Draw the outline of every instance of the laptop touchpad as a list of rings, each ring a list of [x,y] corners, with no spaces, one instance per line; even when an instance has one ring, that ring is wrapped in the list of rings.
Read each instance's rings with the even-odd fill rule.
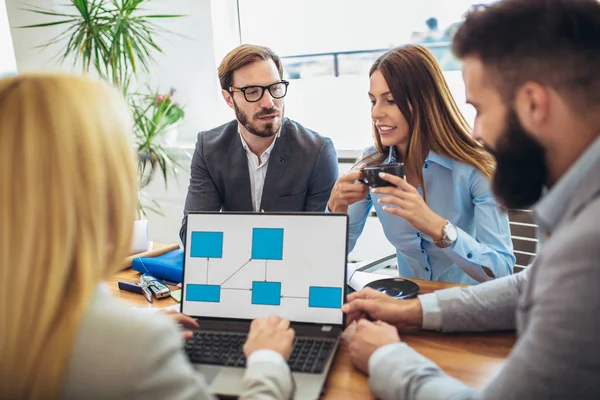
[[[239,396],[242,392],[243,388],[243,379],[245,371],[243,368],[223,368],[219,374],[214,378],[210,386],[211,392],[221,395]]]
[[[195,370],[199,372],[203,377],[203,378],[209,387],[217,375],[221,372],[223,368],[219,366],[205,365],[197,364],[193,364]]]

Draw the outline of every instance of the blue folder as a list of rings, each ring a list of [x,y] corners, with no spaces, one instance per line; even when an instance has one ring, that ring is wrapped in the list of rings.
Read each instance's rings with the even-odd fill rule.
[[[142,273],[148,273],[154,276],[154,277],[164,279],[173,282],[182,282],[183,265],[184,255],[184,249],[180,248],[156,257],[140,257],[133,259],[132,264],[133,269]]]

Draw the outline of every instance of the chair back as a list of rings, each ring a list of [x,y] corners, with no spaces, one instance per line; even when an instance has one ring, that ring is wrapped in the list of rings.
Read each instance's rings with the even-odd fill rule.
[[[534,222],[532,210],[510,210],[508,211],[512,242],[516,259],[516,261],[514,269],[516,273],[526,268],[530,264],[537,253],[538,238],[537,237],[537,226]]]

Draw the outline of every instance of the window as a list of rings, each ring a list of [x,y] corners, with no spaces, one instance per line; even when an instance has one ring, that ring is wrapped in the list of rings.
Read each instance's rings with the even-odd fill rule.
[[[433,51],[445,72],[446,79],[457,102],[468,121],[473,122],[474,112],[465,102],[464,86],[460,70],[460,64],[452,55],[450,49],[451,37],[465,12],[474,5],[474,0],[429,0],[413,1],[381,0],[270,0],[238,0],[241,42],[267,45],[283,57],[285,76],[290,82],[286,103],[286,114],[306,126],[332,138],[337,149],[356,152],[372,144],[370,109],[368,96],[368,70],[376,58],[390,48],[410,43],[424,44]]]

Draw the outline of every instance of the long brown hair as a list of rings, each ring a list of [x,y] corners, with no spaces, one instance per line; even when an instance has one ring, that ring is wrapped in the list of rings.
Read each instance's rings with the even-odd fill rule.
[[[425,46],[409,45],[390,50],[378,58],[370,69],[369,76],[378,70],[383,74],[396,104],[409,125],[410,138],[404,161],[406,169],[415,173],[423,190],[423,195],[426,200],[426,193],[422,168],[429,150],[446,157],[465,163],[479,169],[490,179],[495,167],[494,159],[480,144],[471,137],[469,125],[455,103],[441,70],[433,54]],[[383,146],[373,123],[373,133],[376,151],[365,156],[359,163],[364,162],[370,165],[378,164],[384,161],[390,149]]]

